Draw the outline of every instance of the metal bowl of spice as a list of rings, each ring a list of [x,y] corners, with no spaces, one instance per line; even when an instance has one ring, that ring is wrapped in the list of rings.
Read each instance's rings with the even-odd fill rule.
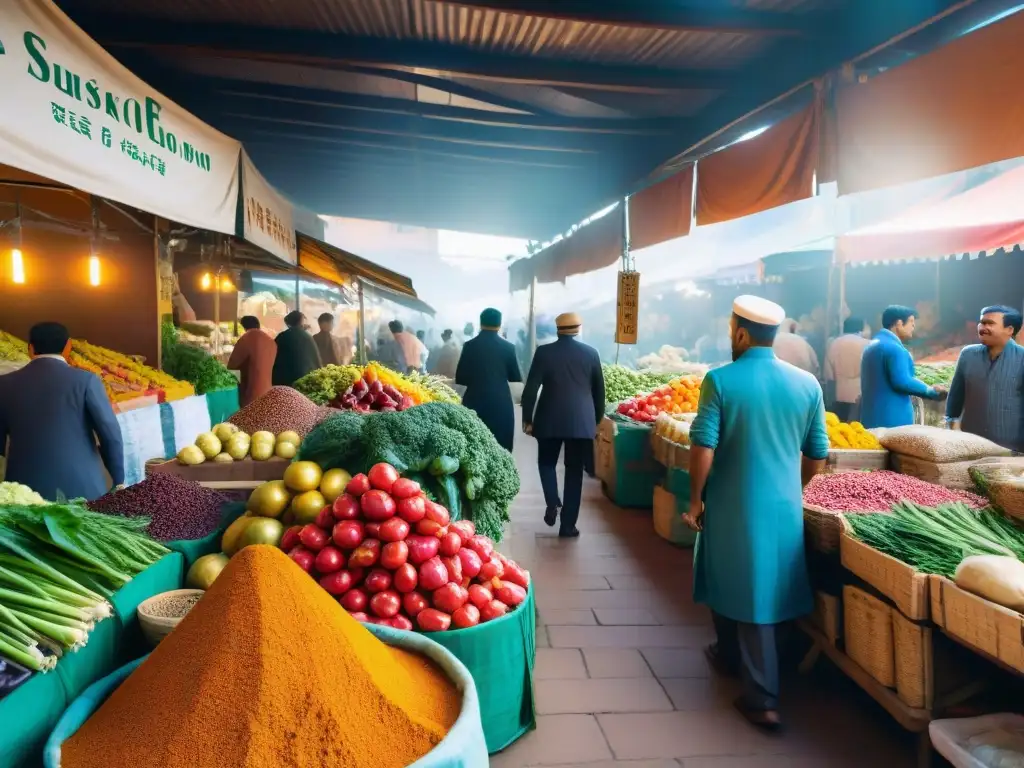
[[[177,625],[205,594],[204,590],[190,589],[178,589],[158,594],[142,602],[136,609],[142,631],[148,642],[154,647],[177,626]]]

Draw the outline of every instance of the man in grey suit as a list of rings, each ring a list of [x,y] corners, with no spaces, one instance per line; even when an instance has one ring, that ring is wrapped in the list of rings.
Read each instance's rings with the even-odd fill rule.
[[[580,534],[576,526],[581,501],[584,469],[588,455],[592,455],[597,426],[604,416],[605,396],[603,373],[598,351],[576,339],[582,324],[580,317],[574,313],[565,313],[556,317],[557,341],[537,347],[522,396],[523,430],[538,439],[538,467],[546,504],[545,521],[550,527],[555,524],[561,506],[560,538],[574,538]],[[564,444],[564,505],[559,501],[556,470],[557,460]]]
[[[104,465],[117,487],[124,483],[123,444],[120,429],[100,378],[89,372],[73,368],[64,359],[70,348],[69,332],[62,324],[48,322],[35,325],[29,335],[30,363],[20,370],[0,376],[0,452],[7,457],[6,480],[27,485],[48,500],[81,498],[92,500],[111,490],[103,472]]]

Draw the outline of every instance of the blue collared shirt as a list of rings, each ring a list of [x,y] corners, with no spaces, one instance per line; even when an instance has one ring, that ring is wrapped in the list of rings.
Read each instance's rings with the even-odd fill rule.
[[[865,349],[862,357],[861,370],[862,399],[861,404],[861,422],[866,428],[907,426],[915,422],[911,396],[933,399],[937,398],[936,390],[915,378],[913,358],[900,339],[888,329],[882,329]]]
[[[984,437],[1006,448],[1018,451],[1024,449],[1024,348],[1011,340],[998,357],[992,360],[986,347],[981,344],[966,346],[959,356],[946,407],[946,419],[952,421],[960,420],[962,430]]]

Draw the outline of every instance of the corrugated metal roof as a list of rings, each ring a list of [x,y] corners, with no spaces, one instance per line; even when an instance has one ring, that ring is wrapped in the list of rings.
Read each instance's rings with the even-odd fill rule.
[[[398,40],[421,40],[462,46],[481,51],[606,64],[626,64],[672,68],[689,67],[726,68],[739,66],[765,51],[771,36],[627,27],[553,19],[458,6],[432,0],[295,0],[285,3],[274,0],[180,0],[158,5],[144,0],[75,0],[61,4],[96,12],[106,12],[187,22],[237,24],[288,29],[299,29]],[[813,4],[822,0],[754,0],[760,3]]]

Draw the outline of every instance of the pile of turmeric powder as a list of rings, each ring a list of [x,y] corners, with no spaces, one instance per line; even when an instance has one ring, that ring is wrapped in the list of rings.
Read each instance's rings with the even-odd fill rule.
[[[308,768],[312,766],[339,768],[400,768],[418,760],[442,740],[460,713],[460,694],[438,667],[423,657],[385,645],[349,615],[281,551],[270,546],[250,546],[234,557],[206,594],[179,625],[62,747],[61,768],[243,768]]]

